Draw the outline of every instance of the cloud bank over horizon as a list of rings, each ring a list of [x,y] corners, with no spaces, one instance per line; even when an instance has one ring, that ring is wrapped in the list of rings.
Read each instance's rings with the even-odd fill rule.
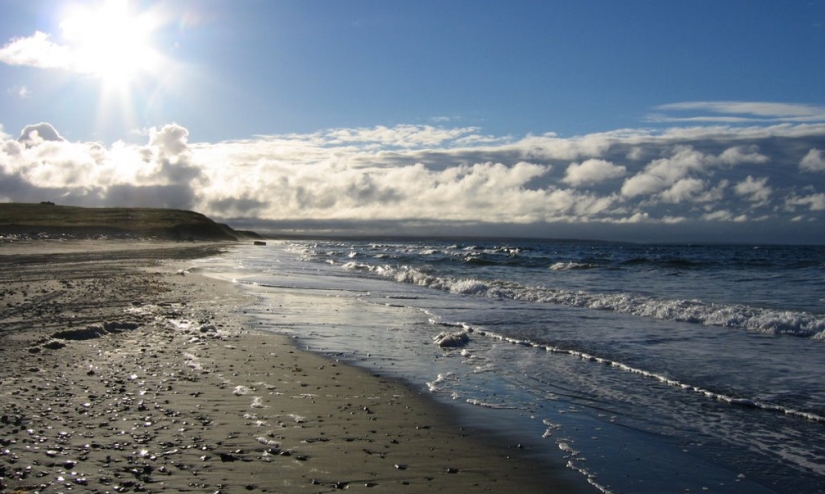
[[[44,122],[26,126],[17,139],[0,129],[0,202],[49,202],[82,206],[141,206],[192,209],[233,224],[298,233],[347,229],[348,233],[489,234],[553,237],[578,236],[627,240],[825,242],[825,122],[784,122],[763,126],[729,126],[674,127],[662,130],[628,129],[564,138],[551,133],[519,137],[486,135],[479,127],[448,128],[425,125],[332,129],[306,134],[262,135],[247,139],[211,143],[193,142],[186,127],[174,123],[148,130],[146,145],[67,141],[54,126]],[[730,107],[725,110],[777,115],[783,108],[767,106]],[[670,105],[669,110],[709,108],[705,105]],[[807,114],[801,108],[787,108],[791,117]]]

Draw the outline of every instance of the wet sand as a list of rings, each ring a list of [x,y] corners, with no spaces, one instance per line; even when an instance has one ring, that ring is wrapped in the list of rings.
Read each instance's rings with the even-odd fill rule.
[[[213,244],[100,241],[70,242],[34,241],[0,244],[0,492],[328,492],[342,489],[372,492],[581,492],[581,482],[570,482],[570,471],[532,462],[528,452],[459,427],[443,408],[405,385],[295,348],[287,337],[250,330],[242,310],[249,302],[230,284],[186,272],[193,258],[217,254],[225,245]]]

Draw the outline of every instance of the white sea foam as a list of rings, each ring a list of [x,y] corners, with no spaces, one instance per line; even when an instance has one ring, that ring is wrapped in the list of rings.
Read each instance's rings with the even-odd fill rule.
[[[738,328],[769,334],[785,334],[821,340],[825,339],[825,317],[805,312],[776,310],[737,304],[709,304],[699,300],[663,299],[630,293],[595,293],[578,290],[560,290],[509,283],[493,282],[475,279],[456,279],[434,276],[410,267],[373,266],[359,263],[347,263],[344,267],[351,270],[367,271],[401,282],[443,290],[456,294],[520,300],[618,312],[648,318],[701,324],[711,326]]]
[[[493,332],[475,332],[480,336],[485,336],[492,339],[544,350],[549,353],[558,354],[566,354],[581,360],[610,366],[619,370],[658,381],[665,384],[694,392],[707,398],[732,405],[765,410],[815,422],[825,422],[825,417],[818,414],[791,408],[745,397],[735,397],[716,392],[671,378],[667,376],[632,366],[616,361],[580,351],[541,344],[524,340],[513,339]]]
[[[486,402],[476,399],[471,398],[466,400],[467,403],[472,405],[479,406],[484,408],[497,409],[516,409],[516,407],[508,405],[502,404],[497,404]]]
[[[564,271],[576,269],[586,269],[595,267],[594,265],[586,263],[568,262],[558,262],[551,265],[549,269],[556,271]]]
[[[441,384],[449,380],[454,380],[454,375],[451,373],[445,373],[443,374],[438,374],[435,380],[426,383],[428,388],[430,392],[435,392],[441,389]]]

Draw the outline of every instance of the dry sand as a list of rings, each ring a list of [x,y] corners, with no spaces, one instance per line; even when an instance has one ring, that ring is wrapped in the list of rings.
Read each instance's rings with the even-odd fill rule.
[[[575,489],[563,479],[570,474],[531,462],[523,450],[490,444],[455,425],[440,407],[403,384],[296,349],[286,337],[249,331],[241,309],[248,303],[231,284],[180,272],[191,258],[218,253],[222,245],[131,242],[34,242],[0,245],[0,492],[328,492],[342,489],[372,492],[570,492]]]

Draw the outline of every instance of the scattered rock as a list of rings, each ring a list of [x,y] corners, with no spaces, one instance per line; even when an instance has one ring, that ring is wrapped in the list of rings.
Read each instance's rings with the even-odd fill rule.
[[[239,457],[229,453],[220,453],[219,455],[222,462],[232,462],[240,460],[240,458]]]
[[[105,322],[103,325],[104,330],[110,332],[116,333],[128,330],[133,330],[137,329],[140,325],[138,323],[134,322],[110,321],[112,322]]]
[[[66,344],[62,342],[55,340],[50,340],[43,345],[43,347],[51,350],[55,350],[63,348],[67,345]]]
[[[217,333],[217,327],[213,325],[204,325],[199,328],[200,333]]]

